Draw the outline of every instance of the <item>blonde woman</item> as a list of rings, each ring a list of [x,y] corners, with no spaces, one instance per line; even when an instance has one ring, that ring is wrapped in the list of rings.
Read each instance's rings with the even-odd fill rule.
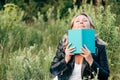
[[[82,54],[71,55],[73,50],[74,52],[75,48],[69,48],[68,37],[67,35],[64,35],[57,48],[56,54],[51,64],[50,71],[52,74],[57,76],[58,80],[83,80],[83,78],[93,78],[97,75],[98,76],[97,79],[100,80],[108,80],[109,72],[108,62],[107,58],[106,51],[105,47],[106,43],[100,39],[96,37],[95,45],[97,50],[95,54],[91,54],[90,50],[86,47],[88,46],[84,46],[84,48],[82,48]],[[83,13],[81,14],[76,16],[72,19],[71,24],[71,29],[80,29],[78,28],[87,29],[94,29],[94,26],[91,19],[87,14]]]

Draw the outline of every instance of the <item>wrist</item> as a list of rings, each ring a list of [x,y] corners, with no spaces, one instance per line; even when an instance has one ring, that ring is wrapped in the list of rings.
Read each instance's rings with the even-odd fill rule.
[[[90,66],[92,66],[93,60],[94,59],[90,60],[88,61],[90,62],[88,62]]]
[[[69,61],[69,56],[67,55],[66,54],[65,59],[66,65]]]
[[[68,60],[68,59],[65,58],[66,65],[69,61]]]

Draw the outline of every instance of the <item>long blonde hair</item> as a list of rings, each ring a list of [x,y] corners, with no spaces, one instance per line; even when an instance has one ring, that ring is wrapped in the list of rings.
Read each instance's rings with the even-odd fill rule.
[[[95,29],[95,27],[90,16],[89,15],[85,13],[81,13],[81,14],[74,16],[71,22],[70,28],[72,29],[73,25],[74,25],[74,21],[76,18],[77,17],[80,15],[83,15],[87,17],[89,21],[92,28]],[[103,45],[109,45],[107,43],[98,37],[100,35],[96,34],[95,33],[95,37],[98,44]],[[67,35],[65,33],[64,38],[67,38]]]
[[[87,17],[89,21],[92,28],[94,29],[95,28],[93,23],[91,17],[85,13],[81,13],[81,14],[74,16],[71,22],[70,28],[72,29],[73,25],[74,25],[74,21],[79,15],[83,15]]]

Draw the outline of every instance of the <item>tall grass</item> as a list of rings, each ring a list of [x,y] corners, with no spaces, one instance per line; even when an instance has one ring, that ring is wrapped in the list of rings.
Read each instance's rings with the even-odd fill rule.
[[[95,10],[94,6],[85,4],[83,5],[78,9],[75,5],[73,9],[68,9],[69,12],[67,16],[61,19],[59,10],[58,8],[57,14],[54,14],[54,7],[50,8],[47,12],[47,21],[44,21],[44,15],[39,12],[38,11],[37,17],[33,17],[33,22],[27,24],[22,20],[25,15],[23,11],[19,8],[13,4],[8,4],[5,6],[5,10],[1,10],[0,13],[0,80],[50,80],[54,77],[50,74],[49,70],[50,64],[55,54],[56,49],[59,41],[69,28],[71,19],[72,19],[74,15],[84,12],[89,14],[92,18],[95,25],[96,33],[99,33],[99,37],[101,38],[108,43],[108,46],[106,46],[110,70],[111,74],[109,78],[109,80],[118,80],[120,79],[119,75],[120,75],[119,65],[120,67],[120,53],[119,55],[120,49],[120,44],[119,40],[120,32],[119,33],[120,28],[119,27],[115,25],[115,19],[116,15],[111,12],[111,6],[106,7],[105,11],[103,6],[98,6]],[[7,5],[12,5],[11,7]]]

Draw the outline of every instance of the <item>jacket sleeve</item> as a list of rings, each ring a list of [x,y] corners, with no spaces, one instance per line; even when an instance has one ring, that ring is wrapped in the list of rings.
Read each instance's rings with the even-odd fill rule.
[[[61,75],[63,71],[67,69],[67,65],[65,61],[65,60],[64,56],[65,58],[65,53],[63,47],[63,43],[62,39],[59,43],[59,44],[57,48],[56,54],[52,62],[51,61],[50,72],[54,75]]]
[[[109,72],[110,74],[109,70],[107,57],[106,52],[105,46],[103,45],[102,44],[99,51],[98,52],[99,60],[97,63],[94,59],[92,66],[91,65],[91,69],[97,73],[98,71],[98,79],[101,80],[108,80]]]

